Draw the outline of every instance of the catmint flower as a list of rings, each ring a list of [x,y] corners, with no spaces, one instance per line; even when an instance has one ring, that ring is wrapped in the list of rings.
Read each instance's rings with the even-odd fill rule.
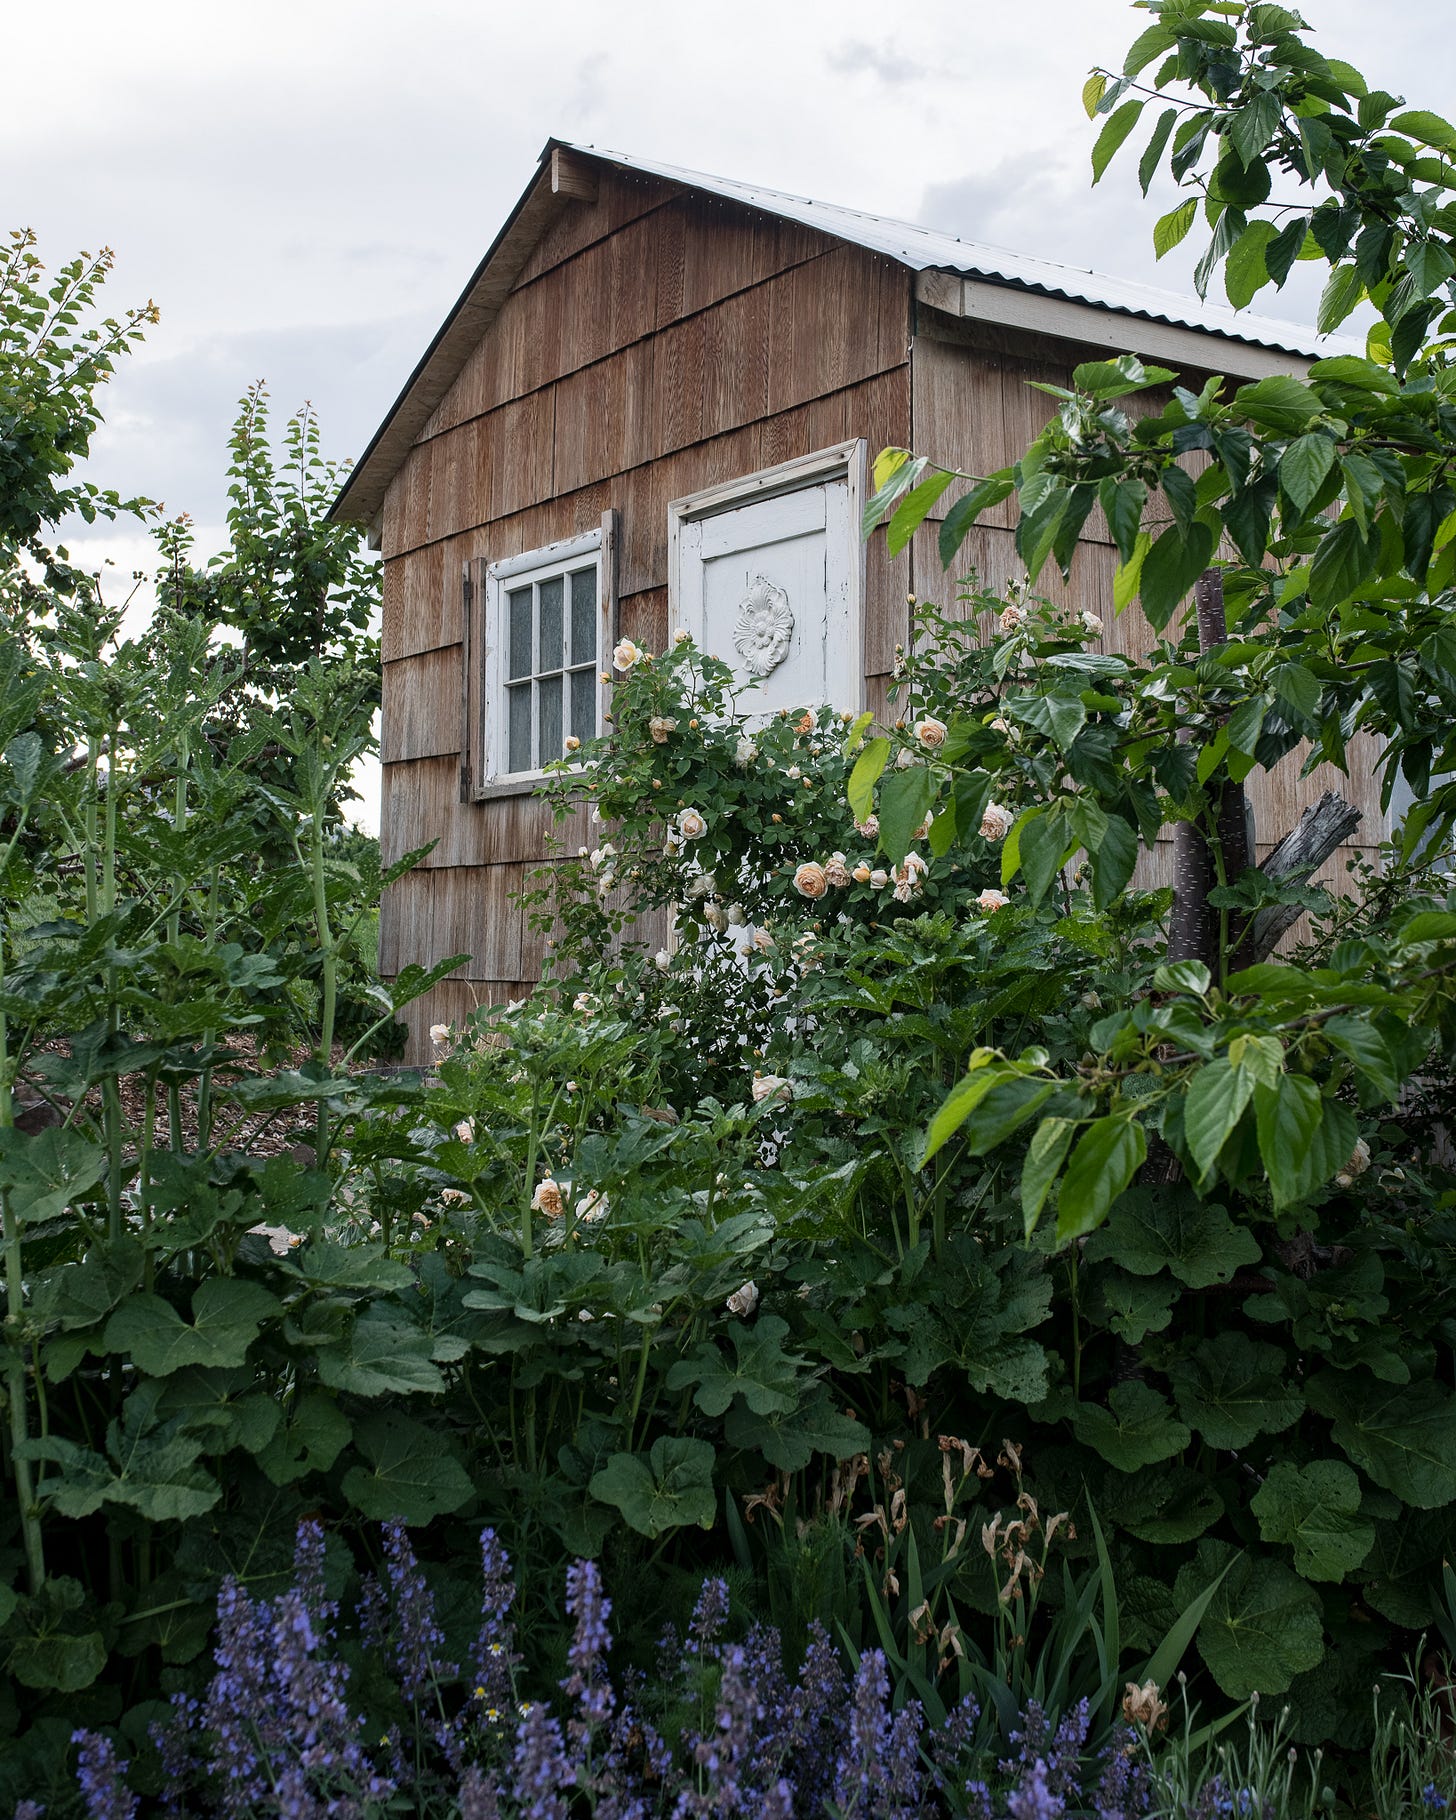
[[[73,1732],[71,1741],[79,1747],[77,1781],[85,1808],[86,1820],[133,1820],[139,1809],[139,1799],[126,1788],[124,1779],[129,1763],[119,1760],[112,1742],[100,1734],[80,1729]]]
[[[404,1524],[392,1521],[384,1526],[385,1567],[393,1602],[395,1625],[394,1661],[400,1677],[401,1692],[407,1700],[416,1700],[437,1681],[449,1681],[456,1674],[456,1667],[438,1659],[445,1638],[436,1616],[435,1601],[408,1540]]]
[[[514,1669],[519,1661],[514,1651],[514,1626],[508,1615],[517,1593],[511,1573],[509,1558],[493,1529],[487,1527],[480,1536],[482,1588],[481,1621],[472,1656],[473,1694],[482,1707],[506,1710],[512,1702]]]
[[[701,1655],[711,1661],[719,1655],[718,1640],[727,1619],[729,1608],[729,1591],[726,1581],[719,1577],[712,1577],[704,1581],[689,1624],[688,1636],[683,1647],[688,1655]]]
[[[572,1673],[561,1683],[565,1691],[578,1701],[582,1723],[588,1726],[602,1725],[610,1718],[616,1699],[604,1672],[604,1658],[612,1643],[607,1623],[612,1609],[610,1600],[604,1593],[597,1563],[580,1559],[568,1567],[566,1603],[567,1614],[575,1619],[575,1628],[567,1659]]]
[[[518,1725],[513,1759],[514,1785],[521,1820],[568,1820],[568,1803],[562,1792],[575,1786],[576,1776],[566,1757],[561,1727],[541,1702],[526,1705]]]

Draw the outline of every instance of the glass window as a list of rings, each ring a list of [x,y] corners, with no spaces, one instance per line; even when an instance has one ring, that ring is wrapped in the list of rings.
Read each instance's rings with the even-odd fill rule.
[[[530,557],[511,560],[488,572],[486,649],[485,726],[488,776],[530,775],[564,756],[567,735],[586,742],[600,732],[599,645],[600,577],[599,538],[594,534],[557,550],[539,552],[539,564]]]

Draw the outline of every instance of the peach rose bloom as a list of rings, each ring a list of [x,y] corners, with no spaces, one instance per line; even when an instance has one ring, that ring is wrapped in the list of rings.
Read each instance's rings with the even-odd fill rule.
[[[817,899],[823,897],[828,888],[828,880],[825,868],[816,862],[805,862],[799,866],[794,875],[794,885],[799,894],[809,899]]]
[[[914,724],[914,736],[920,744],[930,750],[939,749],[944,743],[947,732],[946,723],[932,716],[924,716]]]

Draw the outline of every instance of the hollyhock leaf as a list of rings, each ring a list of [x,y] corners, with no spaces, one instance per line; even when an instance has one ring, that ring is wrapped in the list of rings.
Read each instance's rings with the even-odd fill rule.
[[[1237,1330],[1228,1330],[1204,1340],[1174,1362],[1169,1373],[1180,1415],[1211,1446],[1220,1449],[1243,1449],[1260,1433],[1279,1433],[1296,1421],[1304,1408],[1303,1398],[1289,1384],[1289,1358],[1281,1347],[1252,1339]]]
[[[1171,1276],[1138,1277],[1114,1268],[1098,1279],[1095,1290],[1102,1303],[1101,1311],[1110,1330],[1130,1345],[1140,1344],[1149,1332],[1163,1332],[1170,1323],[1173,1303],[1179,1291]]]
[[[279,1427],[258,1457],[258,1465],[275,1485],[286,1485],[313,1471],[328,1472],[351,1437],[351,1424],[334,1399],[323,1392],[311,1392],[299,1401],[286,1424]]]
[[[725,1426],[725,1436],[732,1445],[761,1453],[769,1464],[783,1471],[798,1471],[809,1465],[816,1453],[835,1459],[847,1459],[867,1450],[873,1441],[869,1431],[860,1422],[833,1406],[827,1392],[821,1389],[811,1400],[793,1412],[757,1417],[740,1404],[731,1412]]]
[[[1265,1541],[1292,1546],[1295,1569],[1306,1579],[1338,1581],[1363,1563],[1374,1544],[1374,1524],[1360,1516],[1361,1486],[1357,1474],[1341,1460],[1318,1460],[1302,1467],[1288,1461],[1276,1461],[1250,1503]]]
[[[1317,1592],[1288,1567],[1270,1559],[1241,1556],[1229,1563],[1232,1552],[1226,1544],[1206,1541],[1199,1544],[1198,1558],[1181,1569],[1174,1589],[1181,1601],[1190,1601],[1227,1567],[1198,1628],[1197,1638],[1204,1660],[1222,1691],[1234,1699],[1284,1693],[1295,1675],[1316,1667],[1324,1653],[1323,1611]]]
[[[471,1480],[441,1432],[393,1411],[369,1411],[355,1426],[355,1443],[369,1466],[353,1465],[344,1475],[340,1487],[351,1504],[371,1521],[400,1521],[408,1526],[420,1526],[438,1515],[457,1510],[474,1495]]]
[[[713,1478],[715,1451],[709,1443],[695,1438],[663,1436],[654,1444],[649,1455],[617,1453],[592,1477],[589,1488],[592,1496],[619,1509],[630,1527],[652,1539],[690,1524],[711,1528],[717,1509]]]
[[[1446,1387],[1432,1380],[1409,1385],[1382,1383],[1363,1374],[1323,1371],[1310,1381],[1308,1395],[1311,1406],[1331,1419],[1334,1439],[1351,1461],[1379,1485],[1418,1509],[1432,1509],[1456,1500],[1456,1399]]]
[[[189,1324],[173,1306],[158,1295],[134,1294],[119,1306],[106,1325],[105,1342],[108,1351],[129,1355],[138,1370],[157,1378],[191,1365],[228,1367],[241,1365],[264,1322],[282,1312],[280,1303],[261,1286],[239,1278],[210,1277],[200,1285],[192,1297],[192,1320]]]
[[[1224,1514],[1224,1501],[1206,1473],[1158,1461],[1131,1474],[1107,1474],[1100,1507],[1114,1513],[1118,1526],[1145,1542],[1175,1547],[1196,1539]]]
[[[356,1318],[344,1343],[321,1348],[317,1354],[319,1377],[328,1387],[365,1397],[414,1392],[434,1394],[444,1390],[446,1384],[431,1356],[433,1349],[431,1336],[405,1319],[371,1311]]]
[[[1248,1230],[1235,1226],[1222,1206],[1197,1201],[1191,1194],[1164,1189],[1157,1192],[1139,1187],[1127,1192],[1109,1218],[1108,1226],[1089,1240],[1086,1253],[1090,1260],[1108,1259],[1137,1275],[1153,1276],[1166,1269],[1190,1288],[1199,1289],[1230,1281],[1238,1269],[1258,1263],[1262,1250]]]
[[[1150,1386],[1134,1379],[1114,1385],[1109,1393],[1107,1407],[1092,1403],[1077,1403],[1072,1412],[1072,1425],[1079,1439],[1096,1450],[1111,1465],[1127,1472],[1180,1453],[1192,1439],[1189,1429],[1176,1419],[1166,1399]]]
[[[671,1392],[695,1385],[694,1400],[706,1414],[721,1418],[739,1395],[752,1413],[761,1416],[786,1413],[797,1406],[804,1380],[799,1369],[807,1363],[803,1356],[784,1353],[782,1343],[789,1333],[788,1324],[776,1316],[764,1315],[751,1328],[735,1322],[728,1329],[737,1359],[730,1365],[719,1348],[709,1342],[701,1344],[690,1358],[678,1361],[669,1372],[666,1386]]]

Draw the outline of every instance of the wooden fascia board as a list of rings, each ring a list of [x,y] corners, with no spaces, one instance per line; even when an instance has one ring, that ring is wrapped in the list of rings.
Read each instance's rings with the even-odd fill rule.
[[[1041,294],[1010,285],[993,284],[941,270],[927,270],[916,276],[917,302],[960,321],[979,321],[1051,336],[1106,351],[1136,353],[1144,358],[1245,380],[1281,375],[1305,376],[1312,362],[1308,357],[1181,326],[1150,321],[1128,313]]]
[[[553,141],[544,149],[538,171],[426,351],[330,509],[329,519],[372,525],[379,517],[386,492],[421,431],[498,315],[502,305],[544,231],[568,203],[596,197],[596,170],[586,161]]]

